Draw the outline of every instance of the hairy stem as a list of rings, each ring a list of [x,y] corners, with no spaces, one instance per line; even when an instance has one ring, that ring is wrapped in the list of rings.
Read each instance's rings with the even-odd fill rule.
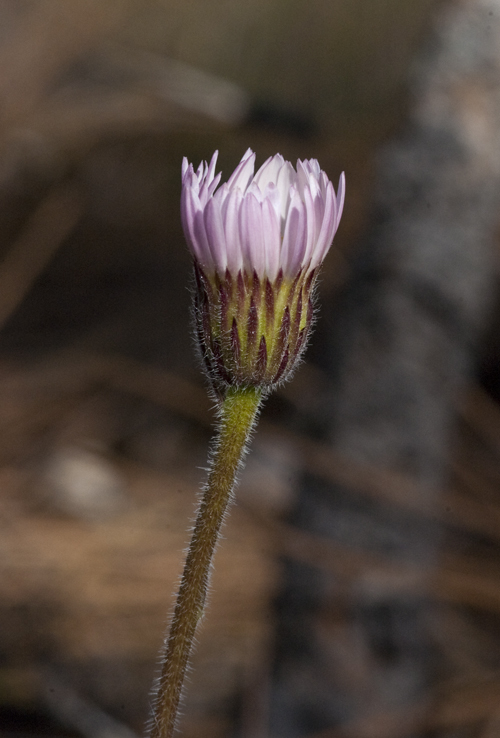
[[[246,444],[255,421],[262,397],[262,391],[252,387],[229,388],[221,406],[219,434],[203,498],[199,510],[184,570],[162,663],[162,670],[158,685],[150,730],[150,738],[171,738],[174,732],[182,687],[196,629],[203,614],[212,559],[225,513],[232,495],[237,472],[245,451]]]

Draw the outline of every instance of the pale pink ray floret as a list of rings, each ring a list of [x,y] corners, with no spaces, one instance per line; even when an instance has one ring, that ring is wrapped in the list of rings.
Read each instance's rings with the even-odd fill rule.
[[[310,272],[321,265],[331,245],[342,215],[345,193],[345,176],[341,174],[337,193],[316,159],[297,161],[297,170],[279,154],[269,158],[254,175],[255,155],[249,148],[227,182],[219,186],[221,174],[215,174],[218,152],[215,152],[209,164],[202,162],[196,172],[185,157],[182,164],[181,218],[186,240],[195,259],[208,275],[219,274],[223,279],[227,269],[234,278],[241,271],[258,274],[259,279],[267,278],[274,283],[281,269],[285,278],[292,279],[301,271]]]

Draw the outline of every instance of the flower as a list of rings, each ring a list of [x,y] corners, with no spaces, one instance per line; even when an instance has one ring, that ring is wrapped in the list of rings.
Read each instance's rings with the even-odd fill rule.
[[[182,168],[181,218],[186,240],[193,257],[196,277],[195,317],[200,348],[213,386],[219,393],[228,385],[256,385],[269,388],[287,377],[296,365],[305,346],[313,314],[312,297],[317,273],[330,247],[339,224],[344,204],[345,180],[341,174],[337,195],[332,184],[315,159],[298,161],[296,169],[279,154],[269,158],[254,175],[255,155],[249,148],[228,181],[219,187],[221,174],[215,174],[218,152],[214,153],[210,163],[201,163],[197,170],[184,158]]]

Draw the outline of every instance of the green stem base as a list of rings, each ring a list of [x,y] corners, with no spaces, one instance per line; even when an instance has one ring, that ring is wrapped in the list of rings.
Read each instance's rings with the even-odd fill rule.
[[[245,453],[247,442],[256,420],[262,397],[262,390],[252,387],[229,388],[221,406],[219,433],[203,498],[199,509],[191,542],[187,557],[164,655],[149,732],[150,738],[171,738],[174,732],[183,683],[196,629],[203,614],[208,587],[211,563],[222,523],[233,492],[237,473]]]

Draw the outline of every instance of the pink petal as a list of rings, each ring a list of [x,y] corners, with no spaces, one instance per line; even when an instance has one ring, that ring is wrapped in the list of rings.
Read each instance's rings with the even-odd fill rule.
[[[206,170],[206,162],[201,162],[197,170],[196,175],[197,178],[199,182],[201,182],[204,176],[205,168]]]
[[[337,222],[337,205],[333,185],[328,181],[325,199],[325,209],[321,226],[317,241],[311,257],[310,269],[314,269],[322,263],[332,243],[336,228]]]
[[[216,176],[213,180],[208,188],[208,197],[211,198],[218,185],[220,181],[222,174],[220,173],[216,175]]]
[[[197,257],[202,267],[206,268],[209,272],[213,272],[215,270],[215,266],[207,236],[204,219],[204,214],[202,210],[198,210],[194,215],[194,220],[193,227],[195,242],[197,246]]]
[[[181,218],[186,239],[192,253],[195,258],[200,264],[206,268],[213,269],[213,261],[207,238],[203,220],[203,213],[197,193],[191,188],[184,188],[181,197]]]
[[[315,204],[309,186],[306,186],[303,193],[303,201],[305,206],[306,216],[306,243],[303,257],[302,266],[307,265],[310,261],[313,250],[316,243],[318,231],[319,231],[320,221],[317,221],[316,215]]]
[[[216,269],[220,276],[224,276],[227,268],[227,247],[220,206],[218,202],[212,197],[208,202],[204,212],[204,220],[206,233],[209,246]]]
[[[343,171],[340,176],[337,194],[337,208],[336,229],[337,229],[343,212],[345,197],[345,175]]]
[[[181,195],[181,219],[184,232],[187,243],[193,255],[199,260],[202,254],[196,236],[194,226],[196,212],[199,210],[199,200],[196,194],[191,188],[183,188]]]

